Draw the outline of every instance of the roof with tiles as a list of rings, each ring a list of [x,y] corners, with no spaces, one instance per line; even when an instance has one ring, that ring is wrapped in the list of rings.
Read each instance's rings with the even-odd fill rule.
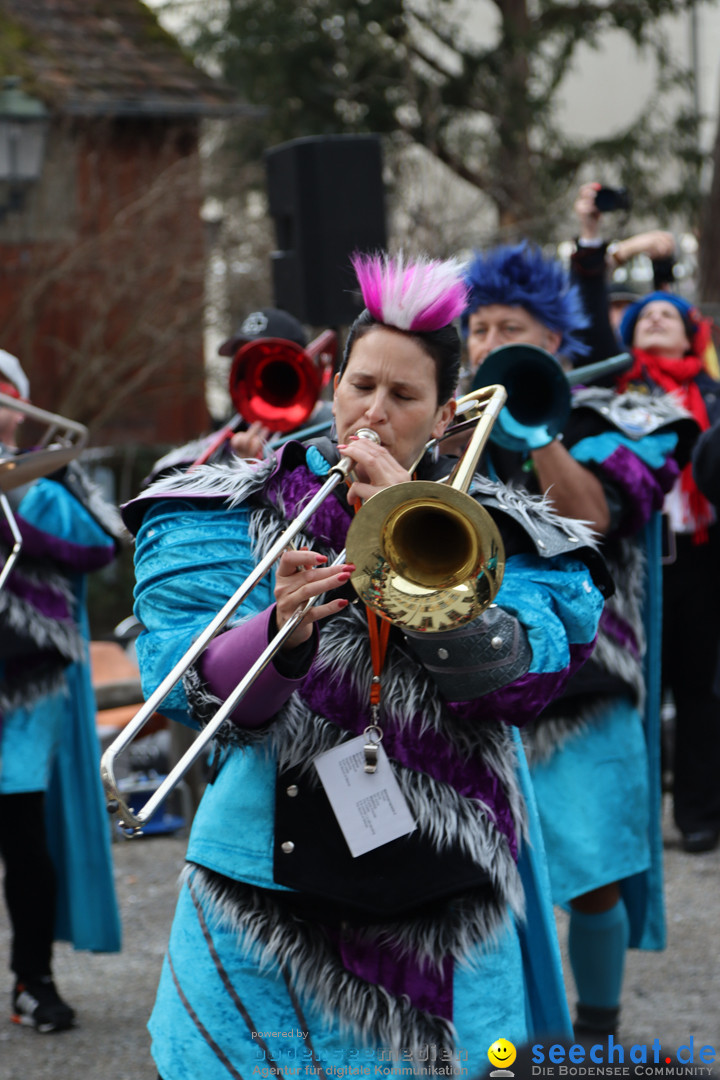
[[[154,13],[139,0],[0,0],[0,76],[20,76],[24,90],[42,99],[53,111],[78,116],[223,116],[254,111],[238,102],[233,91],[196,67],[174,38],[161,28]]]

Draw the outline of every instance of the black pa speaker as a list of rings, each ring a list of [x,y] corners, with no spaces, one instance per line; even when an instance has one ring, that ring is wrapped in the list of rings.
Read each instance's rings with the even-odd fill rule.
[[[277,250],[271,255],[275,305],[314,327],[349,325],[362,309],[362,301],[349,259],[354,251],[369,252],[387,247],[381,148],[378,136],[332,135],[296,139],[266,151],[269,209],[275,223]]]

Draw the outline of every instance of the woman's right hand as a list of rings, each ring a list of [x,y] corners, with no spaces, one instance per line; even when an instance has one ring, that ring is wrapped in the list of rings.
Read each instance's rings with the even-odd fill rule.
[[[326,566],[327,557],[308,549],[285,551],[279,561],[276,574],[275,590],[277,629],[281,629],[296,610],[310,599],[344,585],[349,579],[355,568],[354,564],[341,564],[337,566]],[[302,620],[281,647],[286,651],[295,648],[308,640],[312,633],[313,623],[329,615],[337,613],[348,605],[348,599],[340,598],[310,608]]]

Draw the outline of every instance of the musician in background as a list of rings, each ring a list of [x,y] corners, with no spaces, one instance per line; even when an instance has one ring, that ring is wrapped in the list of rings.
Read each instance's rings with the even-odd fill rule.
[[[145,687],[154,689],[269,548],[278,543],[342,454],[353,461],[354,479],[330,492],[274,569],[166,699],[164,714],[202,726],[296,610],[309,599],[320,598],[270,660],[221,733],[217,772],[195,816],[177,911],[151,1023],[154,1057],[163,1080],[212,1079],[306,1061],[313,1071],[379,1067],[389,1073],[458,1066],[479,1076],[498,1031],[518,1045],[541,1032],[568,1032],[569,1020],[543,879],[541,845],[512,726],[526,722],[563,684],[592,646],[603,598],[591,575],[605,576],[587,531],[479,476],[473,497],[490,510],[505,543],[505,574],[494,604],[467,624],[442,633],[393,625],[360,602],[349,581],[355,568],[341,556],[355,512],[360,526],[369,496],[398,484],[447,476],[450,461],[427,450],[427,441],[442,434],[453,417],[462,346],[452,323],[466,303],[460,264],[375,256],[353,260],[367,307],[351,328],[333,392],[337,437],[289,443],[275,459],[204,467],[160,482],[124,509],[126,522],[136,535],[136,613],[146,629],[136,644]],[[343,748],[358,737],[361,757],[377,752],[400,789],[389,818],[384,780],[366,807],[374,828],[368,849],[352,855],[314,764],[327,750],[339,790],[337,812],[347,827]],[[418,603],[431,628],[441,609],[434,593]],[[379,442],[357,436],[362,428],[374,432]],[[395,833],[395,815],[409,816]]]
[[[571,417],[566,430],[548,444],[522,453],[491,444],[486,457],[486,471],[546,497],[563,515],[590,523],[603,538],[603,549],[615,581],[616,593],[607,601],[594,654],[557,699],[523,732],[547,848],[554,903],[570,909],[569,953],[577,991],[576,1034],[617,1032],[626,947],[660,948],[664,942],[659,820],[658,620],[650,620],[647,602],[658,589],[659,558],[650,524],[679,469],[672,458],[680,430],[691,421],[669,399],[653,402],[618,396],[611,389],[590,387],[574,391]],[[588,326],[578,293],[559,262],[545,257],[539,249],[522,243],[476,255],[466,270],[470,298],[463,317],[470,366],[479,370],[493,349],[504,344],[528,344],[571,358],[583,355],[579,334]],[[649,659],[653,660],[652,688],[645,683]],[[649,690],[654,714],[644,715]],[[653,647],[646,655],[648,636]]]
[[[673,810],[683,849],[692,855],[715,849],[720,841],[720,703],[714,689],[720,646],[720,528],[716,511],[699,489],[688,462],[665,501],[668,541],[663,570],[663,681],[672,692],[675,708],[673,769]],[[720,417],[720,383],[717,379],[717,359],[711,337],[711,323],[689,300],[664,290],[643,297],[628,309],[621,324],[621,334],[634,359],[633,367],[618,380],[618,388],[636,390],[646,398],[670,393],[694,416],[700,430],[707,431]]]
[[[10,491],[8,497],[24,544],[0,594],[0,854],[5,868],[5,895],[12,932],[10,968],[14,975],[11,1019],[47,1034],[74,1026],[75,1012],[59,995],[52,973],[53,940],[69,940],[79,949],[116,952],[121,946],[107,824],[99,778],[99,753],[87,649],[89,636],[85,603],[85,575],[115,559],[122,527],[116,515],[91,488],[75,462],[57,473]],[[16,357],[0,349],[0,392],[27,401],[30,384]],[[23,417],[15,409],[0,407],[1,456],[17,453],[16,430]],[[5,518],[0,523],[0,557],[4,563],[12,540]]]
[[[715,512],[698,489],[688,463],[665,501],[666,540],[663,563],[663,684],[674,700],[671,759],[674,816],[685,852],[697,854],[714,849],[720,840],[720,791],[717,780],[720,764],[719,701],[714,689],[720,644],[720,531]],[[602,359],[617,350],[616,339],[631,349],[635,362],[631,371],[607,383],[623,390],[630,388],[645,395],[673,394],[692,414],[703,431],[720,418],[720,374],[710,323],[689,300],[676,294],[673,275],[674,241],[671,234],[656,230],[607,246],[602,238],[601,216],[595,204],[596,183],[582,185],[574,206],[579,223],[578,244],[570,265],[586,302],[591,325],[585,334],[594,359]],[[611,263],[621,264],[641,252],[653,259],[654,290],[627,303],[617,324],[603,296],[606,252]],[[688,633],[688,627],[702,628],[701,634]]]
[[[217,354],[233,359],[240,348],[249,342],[270,338],[290,341],[305,349],[308,343],[307,335],[301,323],[289,313],[277,308],[263,308],[248,314],[233,334],[221,344]],[[265,456],[265,448],[271,433],[270,429],[256,421],[231,436],[229,448],[238,458],[261,458]]]
[[[288,342],[306,349],[308,344],[307,335],[301,323],[289,313],[277,308],[263,308],[248,314],[232,335],[221,344],[218,354],[233,359],[240,348],[247,344],[271,339]],[[237,427],[212,454],[213,460],[240,458],[262,458],[267,454],[268,443],[273,434],[270,428],[257,421],[249,423],[237,416]],[[175,469],[185,469],[203,459],[210,446],[217,442],[217,433],[213,433],[171,450],[155,463],[144,485]],[[330,403],[319,398],[310,416],[301,426],[327,422],[329,428],[332,418]]]

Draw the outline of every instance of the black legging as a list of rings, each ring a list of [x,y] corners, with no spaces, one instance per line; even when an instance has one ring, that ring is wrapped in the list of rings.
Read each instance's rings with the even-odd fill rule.
[[[56,903],[56,881],[54,867],[48,851],[46,838],[44,792],[0,795],[0,854],[5,866],[5,897],[13,932],[10,966],[19,979],[50,974]]]
[[[677,826],[684,834],[707,829],[720,832],[720,701],[714,691],[720,641],[720,523],[710,528],[710,543],[694,545],[691,536],[677,536],[677,561],[664,567],[663,614],[663,680],[672,690],[676,708],[674,773],[674,815]]]

